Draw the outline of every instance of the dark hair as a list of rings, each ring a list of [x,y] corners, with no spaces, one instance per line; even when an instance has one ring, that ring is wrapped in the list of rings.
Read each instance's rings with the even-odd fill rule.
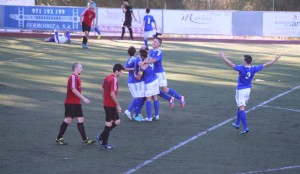
[[[118,71],[124,70],[126,69],[122,66],[124,65],[119,64],[115,64],[113,68],[113,72]]]
[[[244,60],[247,64],[251,64],[252,60],[252,57],[249,55],[244,55]]]
[[[74,71],[77,66],[77,65],[80,63],[76,62],[72,64],[72,70]]]
[[[150,8],[147,8],[146,11],[147,15],[150,11]]]
[[[148,54],[146,50],[141,49],[140,52],[140,56],[144,58],[148,58],[147,57]]]
[[[162,39],[157,37],[154,39],[157,39],[159,42],[161,46],[162,43]]]
[[[136,51],[135,47],[131,46],[130,48],[129,46],[128,53],[130,56],[134,56],[136,52]]]

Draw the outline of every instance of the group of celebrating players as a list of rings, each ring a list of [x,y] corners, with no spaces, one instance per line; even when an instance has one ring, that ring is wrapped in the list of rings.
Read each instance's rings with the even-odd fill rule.
[[[144,121],[150,122],[153,120],[159,120],[159,108],[160,106],[157,95],[165,99],[169,102],[171,109],[174,105],[174,97],[178,99],[182,108],[183,108],[185,104],[184,97],[175,92],[173,89],[167,87],[167,81],[164,69],[162,65],[163,53],[159,48],[162,43],[161,39],[156,36],[161,34],[156,32],[156,24],[154,18],[149,13],[151,9],[146,9],[146,15],[143,22],[144,38],[144,44],[139,51],[139,55],[135,57],[136,50],[132,45],[128,50],[129,58],[125,66],[116,63],[113,68],[113,73],[109,75],[104,79],[101,90],[106,118],[104,130],[96,136],[96,141],[89,139],[86,135],[83,123],[84,121],[81,105],[81,99],[87,104],[91,102],[81,94],[81,81],[79,77],[83,69],[81,63],[74,63],[72,66],[72,73],[68,79],[67,92],[65,103],[65,118],[60,127],[58,135],[55,142],[60,145],[65,145],[69,144],[63,141],[63,136],[68,126],[75,117],[77,121],[77,126],[82,138],[82,144],[90,145],[95,143],[97,141],[102,149],[114,149],[113,145],[107,143],[110,131],[121,123],[118,112],[122,111],[121,107],[118,101],[118,83],[117,78],[121,76],[124,70],[129,71],[128,80],[128,86],[132,95],[133,99],[129,107],[124,112],[131,121],[133,119],[139,122]],[[82,47],[87,48],[88,35],[93,23],[95,16],[94,7],[95,9],[95,3],[90,0],[88,4],[88,8],[81,14],[81,23],[84,34],[83,38]],[[122,9],[125,14],[125,20],[122,29],[122,37],[119,39],[123,39],[125,28],[127,26],[132,40],[131,16],[134,16],[132,9],[129,5],[128,1],[123,1]],[[54,41],[61,43],[59,40],[68,40],[70,43],[70,37],[69,32],[66,32],[67,39],[61,39],[55,30]],[[143,118],[141,114],[141,109],[146,101],[147,118]],[[149,36],[154,38],[152,46],[154,48],[149,51],[148,44]],[[154,108],[155,112],[152,116],[152,98],[154,101]],[[133,118],[130,114],[134,107],[134,113]],[[154,29],[152,25],[154,22]]]
[[[75,63],[71,66],[73,71],[68,80],[67,95],[65,102],[65,118],[60,127],[60,130],[56,139],[56,143],[60,145],[67,145],[62,138],[68,126],[75,117],[77,120],[77,126],[82,138],[82,144],[91,145],[97,141],[102,149],[113,149],[114,145],[108,144],[109,133],[120,124],[119,113],[123,111],[118,101],[118,82],[117,78],[121,76],[124,70],[128,71],[128,86],[133,98],[129,106],[124,112],[130,120],[150,122],[154,120],[158,121],[160,119],[159,114],[160,105],[158,95],[169,103],[171,109],[174,107],[175,97],[179,102],[183,109],[185,105],[185,98],[167,85],[167,80],[165,71],[162,65],[163,53],[160,47],[163,39],[156,37],[160,34],[156,32],[156,26],[154,18],[149,13],[151,9],[146,9],[146,15],[143,22],[144,38],[144,44],[139,50],[139,55],[135,56],[137,50],[132,45],[128,50],[129,57],[124,68],[122,64],[115,64],[113,68],[113,73],[105,77],[101,90],[106,118],[104,130],[97,135],[95,141],[87,138],[83,124],[84,120],[81,105],[81,99],[87,104],[91,102],[81,94],[81,82],[79,75],[83,69],[81,63]],[[252,80],[255,74],[260,71],[276,62],[281,57],[278,54],[273,60],[258,66],[251,66],[252,58],[250,55],[245,55],[243,65],[234,65],[222,52],[218,55],[233,69],[239,72],[236,94],[236,102],[238,107],[237,111],[236,120],[232,125],[235,129],[239,129],[240,122],[242,122],[244,130],[240,133],[245,134],[249,132],[246,116],[245,107],[250,95],[252,84]],[[86,44],[91,25],[85,22],[86,15],[93,17],[92,13],[95,6],[94,2],[90,0],[89,9],[84,10],[82,24],[83,31],[86,31],[83,40],[82,47],[87,48]],[[123,39],[125,27],[128,27],[132,40],[131,19],[127,16],[123,25],[121,39]],[[132,8],[129,6],[128,1],[123,1],[122,9],[124,13],[128,12],[132,12]],[[140,113],[145,102],[146,104],[146,115],[145,119]],[[152,49],[148,49],[148,37],[153,37]],[[153,100],[154,114],[152,114],[152,104],[151,100]],[[132,110],[134,110],[134,114],[131,115]],[[155,27],[153,28],[153,22]]]

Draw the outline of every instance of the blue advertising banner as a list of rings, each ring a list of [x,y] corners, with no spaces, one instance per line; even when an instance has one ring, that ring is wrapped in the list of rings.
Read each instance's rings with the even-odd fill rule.
[[[33,30],[55,30],[53,29],[62,30],[70,30],[72,31],[81,30],[80,21],[80,15],[84,10],[86,8],[69,8],[63,7],[31,6],[4,6],[4,28],[24,29]]]

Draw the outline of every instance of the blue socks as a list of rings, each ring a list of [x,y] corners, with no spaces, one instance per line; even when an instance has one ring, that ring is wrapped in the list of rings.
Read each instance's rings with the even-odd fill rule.
[[[96,34],[100,35],[100,32],[98,28],[96,27],[94,27],[94,30],[98,33]]]
[[[152,108],[151,101],[146,101],[146,105],[147,117],[150,118],[151,118],[152,114],[151,116],[151,113]]]
[[[58,32],[56,30],[55,34],[55,38],[58,43],[59,43],[59,41]]]
[[[155,115],[155,116],[159,115],[159,106],[160,108],[159,101],[157,100],[155,101],[154,101]]]
[[[239,115],[243,125],[244,129],[244,130],[248,130],[247,121],[246,114],[244,110],[243,111],[239,111]]]
[[[131,102],[127,110],[130,112],[131,112],[135,105],[135,103],[136,99],[134,98]]]
[[[66,35],[67,35],[68,40],[70,43],[71,38],[70,31],[67,31]]]
[[[174,91],[173,89],[169,88],[169,90],[168,94],[169,94],[174,97],[180,101],[182,96],[181,96]]]
[[[158,95],[169,102],[171,98],[171,97],[162,91],[160,91],[160,93]]]
[[[146,39],[144,39],[145,46],[148,48],[148,40]]]
[[[135,101],[134,106],[135,110],[134,108],[135,114],[135,116],[139,115],[141,111],[141,109],[142,109],[145,102],[146,98],[136,98]]]
[[[238,108],[236,115],[236,122],[235,124],[238,128],[240,124],[240,115],[239,110]]]

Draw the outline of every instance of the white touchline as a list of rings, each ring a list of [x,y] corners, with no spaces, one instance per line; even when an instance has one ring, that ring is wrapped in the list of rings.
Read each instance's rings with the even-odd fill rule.
[[[270,106],[262,106],[260,107],[271,108],[282,110],[286,110],[296,112],[300,112],[300,110],[293,109],[287,108],[278,107]]]
[[[123,174],[130,174],[136,171],[150,163],[166,155],[192,141],[206,134],[207,133],[212,131],[230,122],[235,119],[236,116],[232,116],[232,117],[210,128],[204,131],[200,132],[192,137],[172,147],[167,150],[162,152],[150,159],[143,162],[132,168]],[[245,112],[247,113],[257,109],[257,108],[262,106],[266,104],[295,90],[299,88],[300,88],[300,85],[293,88],[292,89],[282,93],[268,100],[263,102],[256,106],[255,106]]]
[[[299,164],[298,166],[290,166],[277,168],[264,170],[258,171],[253,171],[242,173],[237,173],[240,174],[255,174],[260,173],[271,172],[283,170],[292,169],[300,168]]]

